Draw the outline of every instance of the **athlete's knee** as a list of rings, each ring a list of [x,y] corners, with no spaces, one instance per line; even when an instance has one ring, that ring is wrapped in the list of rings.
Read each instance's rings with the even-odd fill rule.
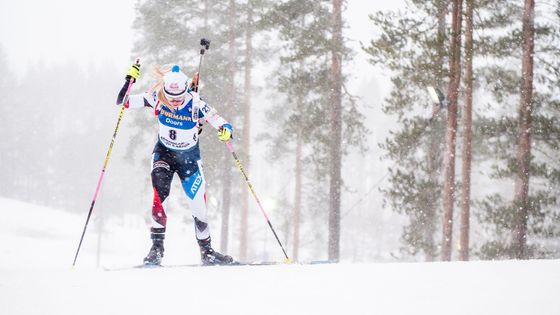
[[[203,232],[208,228],[208,224],[205,219],[201,220],[200,218],[196,217],[194,217],[195,226],[199,232]]]
[[[173,174],[170,169],[169,165],[165,162],[161,161],[156,161],[153,168],[151,172],[152,185],[159,195],[162,201],[168,196],[172,179]]]

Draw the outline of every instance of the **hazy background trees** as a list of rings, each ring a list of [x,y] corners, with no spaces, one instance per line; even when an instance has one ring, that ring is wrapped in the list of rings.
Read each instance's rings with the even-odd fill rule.
[[[462,198],[461,242],[457,248],[465,260],[470,247],[480,258],[503,258],[544,257],[557,254],[557,244],[549,240],[557,238],[558,228],[557,180],[552,174],[556,173],[557,164],[549,153],[558,151],[557,143],[548,141],[556,138],[554,109],[558,100],[555,95],[557,75],[550,72],[556,71],[558,18],[553,18],[545,3],[533,13],[527,12],[533,6],[530,2],[516,1],[468,1],[474,12],[472,36],[473,48],[468,37],[459,41],[469,45],[462,65],[452,64],[453,38],[452,33],[438,32],[446,38],[441,54],[432,54],[415,59],[420,53],[437,49],[435,30],[448,29],[457,34],[456,16],[440,19],[450,5],[451,1],[410,1],[407,12],[378,14],[372,17],[374,24],[382,27],[383,33],[365,48],[372,57],[372,62],[384,64],[397,73],[393,78],[395,88],[384,106],[388,114],[395,109],[406,108],[395,112],[403,123],[383,147],[400,169],[392,175],[390,188],[386,191],[387,201],[395,211],[404,211],[411,219],[403,231],[404,251],[414,255],[423,253],[426,260],[433,260],[433,249],[441,247],[443,259],[451,259],[451,239],[456,239],[457,231],[452,228],[459,215],[450,210]],[[425,107],[425,85],[434,85],[449,89],[447,113],[451,114],[457,99],[451,92],[455,74],[435,71],[440,77],[434,78],[431,70],[442,60],[439,56],[448,58],[449,69],[465,71],[469,74],[459,91],[458,115],[467,116],[472,105],[474,130],[473,140],[463,141],[463,153],[457,155],[458,159],[470,159],[469,148],[464,147],[472,143],[473,170],[466,166],[458,178],[464,182],[448,182],[449,187],[462,184],[462,197],[457,189],[443,189],[429,180],[433,191],[422,191],[415,187],[423,187],[429,176],[421,177],[421,170],[437,160],[434,156],[424,163],[406,164],[401,158],[406,155],[416,159],[438,152],[427,148],[441,147],[441,141],[436,147],[421,147],[416,139],[432,130],[433,121],[425,131],[424,125],[411,123],[408,116],[417,113],[414,109]],[[439,207],[433,200],[438,198],[448,198],[446,216],[434,222],[445,226],[442,244],[434,240],[433,217]],[[469,134],[466,125],[463,133],[452,124],[447,127],[448,138],[457,134],[463,138]],[[454,144],[449,143],[445,146],[446,161],[456,159]],[[439,175],[432,178],[438,181],[454,178]],[[529,52],[531,39],[535,44],[534,54]],[[472,205],[474,217],[469,216],[467,205]],[[462,7],[460,2],[452,1],[455,10]],[[534,79],[530,65],[534,57],[535,61]],[[420,202],[414,196],[423,197],[428,202]],[[541,121],[542,125],[532,125],[532,121]],[[466,196],[472,192],[474,201]],[[419,86],[409,85],[419,80]],[[470,119],[465,119],[463,123],[470,124]],[[472,61],[473,71],[468,68]],[[443,130],[438,135],[443,139]],[[531,98],[531,91],[537,93]]]
[[[397,125],[391,130],[391,134],[380,146],[386,153],[386,157],[396,162],[389,169],[388,185],[383,187],[384,197],[383,203],[398,213],[406,215],[409,219],[402,232],[401,247],[403,255],[421,256],[428,260],[434,260],[439,254],[440,225],[442,209],[443,169],[443,151],[445,147],[445,128],[446,112],[441,110],[430,101],[426,89],[429,84],[444,88],[447,83],[449,61],[448,23],[449,1],[416,1],[403,11],[397,12],[378,12],[370,16],[373,25],[381,30],[381,35],[373,39],[365,49],[371,57],[371,63],[391,69],[393,89],[383,103],[384,114],[397,116]]]

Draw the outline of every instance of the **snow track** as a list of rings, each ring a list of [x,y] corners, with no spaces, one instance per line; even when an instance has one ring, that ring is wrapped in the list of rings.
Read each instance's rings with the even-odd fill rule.
[[[73,270],[71,265],[80,226],[73,231],[63,233],[62,225],[50,223],[53,216],[66,222],[74,220],[67,213],[0,199],[0,208],[3,218],[0,224],[0,250],[4,254],[0,266],[0,314],[13,315],[26,314],[87,315],[232,314],[286,315],[301,314],[454,314],[501,314],[508,315],[523,314],[560,315],[560,260],[482,262],[353,264],[349,263],[306,265],[237,266],[233,267],[132,269],[108,272],[88,264],[92,254],[84,255]],[[125,257],[131,265],[138,263],[141,256]]]

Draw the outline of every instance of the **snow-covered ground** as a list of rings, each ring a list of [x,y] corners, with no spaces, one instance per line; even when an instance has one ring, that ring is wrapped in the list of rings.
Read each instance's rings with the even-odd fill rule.
[[[151,314],[399,314],[560,314],[560,260],[485,262],[352,264],[296,265],[215,267],[194,267],[105,271],[97,266],[97,229],[91,225],[75,269],[71,265],[85,216],[77,216],[60,211],[0,198],[0,253],[0,314],[51,314],[56,315]],[[100,265],[136,265],[148,249],[145,227],[136,227],[131,221],[112,228],[116,234],[103,241]],[[169,263],[194,263],[197,255],[193,244],[174,245],[165,253]],[[171,252],[184,252],[183,256]]]

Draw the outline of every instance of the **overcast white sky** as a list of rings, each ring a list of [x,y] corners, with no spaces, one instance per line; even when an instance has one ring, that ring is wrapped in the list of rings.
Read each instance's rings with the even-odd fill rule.
[[[80,64],[99,63],[109,60],[117,64],[129,64],[133,33],[132,24],[134,17],[134,6],[135,0],[102,0],[88,1],[54,0],[43,1],[39,0],[0,0],[0,43],[12,65],[12,69],[20,74],[29,63],[58,63],[69,59],[76,61]]]
[[[131,58],[130,53],[134,35],[133,25],[135,0],[101,0],[89,1],[67,0],[0,0],[0,43],[14,71],[20,75],[31,63],[61,63],[68,59],[84,65],[92,63],[99,64],[109,60],[117,66],[128,65]],[[371,26],[366,15],[380,9],[394,8],[402,4],[402,0],[395,1],[349,0],[346,14],[349,29],[347,35],[353,39],[367,41],[371,36]]]

